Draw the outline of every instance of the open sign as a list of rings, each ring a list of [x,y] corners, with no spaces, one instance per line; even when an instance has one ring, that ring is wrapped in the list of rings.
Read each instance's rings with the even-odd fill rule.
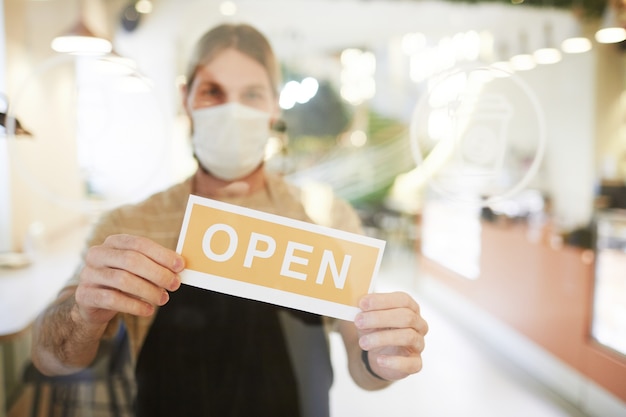
[[[358,311],[357,302],[360,297],[372,291],[385,245],[384,241],[245,208],[213,200],[191,195],[188,203],[176,251],[186,259],[186,269],[181,273],[183,283],[210,290],[352,321]]]

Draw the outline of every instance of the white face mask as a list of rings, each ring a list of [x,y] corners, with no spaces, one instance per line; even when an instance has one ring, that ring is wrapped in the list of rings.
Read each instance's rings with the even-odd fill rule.
[[[202,167],[218,178],[229,181],[244,177],[256,169],[261,163],[264,157],[266,144],[270,135],[270,114],[232,101],[232,103],[208,107],[192,111],[193,129],[192,143],[195,155]]]

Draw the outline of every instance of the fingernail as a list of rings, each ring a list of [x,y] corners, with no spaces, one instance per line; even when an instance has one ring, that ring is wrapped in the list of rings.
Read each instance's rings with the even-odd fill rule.
[[[364,350],[369,350],[370,346],[370,341],[369,337],[365,336],[364,336],[359,339],[359,343],[360,347]]]
[[[163,291],[162,294],[160,302],[160,305],[162,305],[166,304],[169,300],[169,295],[167,291]]]
[[[176,272],[181,272],[184,267],[184,260],[180,257],[176,257],[173,264],[173,270]]]
[[[388,357],[381,355],[380,355],[376,358],[376,362],[379,366],[384,367],[389,367],[390,365],[390,361]]]
[[[369,299],[366,297],[365,297],[361,299],[359,305],[362,311],[363,310],[368,310],[370,306]]]
[[[354,321],[355,325],[357,328],[361,328],[364,326],[365,322],[365,320],[362,314],[357,314]]]
[[[148,316],[152,315],[155,311],[155,307],[152,304],[148,303],[144,303],[144,310],[143,314],[144,316]]]
[[[174,279],[170,285],[169,289],[171,290],[169,291],[175,291],[180,287],[181,283],[181,277],[178,275],[176,275]]]

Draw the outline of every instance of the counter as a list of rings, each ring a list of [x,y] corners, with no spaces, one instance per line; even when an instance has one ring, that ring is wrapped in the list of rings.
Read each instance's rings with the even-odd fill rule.
[[[35,319],[53,299],[70,277],[76,267],[87,230],[82,226],[42,247],[37,252],[31,265],[19,268],[0,268],[0,417],[4,417],[11,398],[19,385],[23,366],[29,355],[29,337],[28,330]]]
[[[471,239],[478,239],[480,248],[477,268],[479,272],[476,277],[469,277],[454,271],[437,260],[419,253],[420,264],[422,271],[493,317],[510,327],[589,380],[596,384],[626,405],[626,356],[600,343],[591,335],[596,259],[594,251],[565,245],[545,228],[539,231],[529,228],[524,222],[497,224],[482,221],[479,235],[473,234]],[[626,265],[626,259],[616,263],[612,256],[612,264]],[[460,240],[459,235],[450,235],[448,239]],[[448,252],[449,259],[455,257],[453,252]],[[447,239],[440,235],[437,239]]]

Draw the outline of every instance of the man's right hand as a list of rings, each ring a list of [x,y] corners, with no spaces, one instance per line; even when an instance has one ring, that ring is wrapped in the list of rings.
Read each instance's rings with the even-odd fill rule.
[[[107,238],[103,244],[89,248],[85,257],[85,264],[80,274],[79,284],[75,293],[76,307],[82,320],[94,326],[104,325],[114,317],[117,312],[121,312],[139,316],[148,316],[154,313],[155,307],[164,305],[169,299],[168,291],[175,291],[180,287],[181,281],[179,274],[184,268],[184,259],[178,254],[146,238],[129,235],[112,235]]]
[[[165,304],[169,298],[168,291],[175,291],[180,287],[181,281],[179,274],[184,268],[184,259],[176,253],[146,238],[127,235],[112,235],[101,245],[89,248],[85,257],[85,265],[81,271],[77,287],[69,287],[38,317],[33,327],[32,360],[39,370],[47,375],[69,374],[88,366],[96,356],[101,339],[110,320],[119,312],[142,316],[148,316],[154,313],[155,307]]]

